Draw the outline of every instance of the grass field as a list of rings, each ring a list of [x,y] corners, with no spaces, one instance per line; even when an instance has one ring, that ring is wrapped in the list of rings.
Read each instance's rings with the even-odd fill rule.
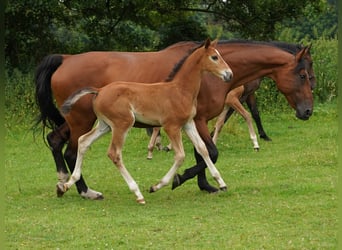
[[[93,145],[85,157],[83,173],[90,187],[103,193],[106,199],[102,201],[91,201],[80,198],[74,186],[61,198],[57,198],[55,193],[56,175],[52,156],[40,137],[34,140],[24,120],[6,121],[5,196],[6,203],[5,222],[6,248],[11,249],[336,249],[338,224],[337,217],[337,102],[316,106],[311,120],[303,122],[295,118],[292,111],[272,114],[262,113],[265,130],[274,141],[270,142],[260,141],[261,152],[254,152],[247,131],[247,127],[239,116],[235,116],[225,127],[218,140],[219,159],[216,165],[229,187],[228,191],[212,195],[199,191],[194,178],[172,192],[170,185],[153,194],[148,193],[149,186],[156,183],[166,172],[173,162],[173,154],[155,151],[153,161],[146,160],[148,138],[144,130],[134,129],[129,134],[123,155],[127,168],[138,183],[146,199],[147,205],[138,205],[121,176],[106,156],[109,136],[101,139]],[[194,164],[192,147],[185,136],[186,160],[179,172]]]

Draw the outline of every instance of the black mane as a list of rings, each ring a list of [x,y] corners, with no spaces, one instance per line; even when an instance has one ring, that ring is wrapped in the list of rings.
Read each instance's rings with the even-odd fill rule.
[[[199,48],[203,46],[204,45],[203,43],[198,46],[189,50],[187,55],[186,55],[177,63],[175,65],[173,69],[168,76],[165,81],[165,82],[169,82],[172,81],[177,73],[183,65],[184,63],[191,54]]]
[[[289,53],[294,54],[295,54],[303,48],[305,48],[303,46],[299,44],[295,44],[279,41],[268,41],[270,42],[264,41],[249,40],[245,40],[241,39],[243,40],[223,40],[219,41],[219,44],[239,43],[245,44],[249,44],[264,45],[273,46],[283,50]]]

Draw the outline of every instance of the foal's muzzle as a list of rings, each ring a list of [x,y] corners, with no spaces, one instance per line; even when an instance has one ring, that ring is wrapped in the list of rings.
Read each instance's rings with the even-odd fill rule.
[[[227,82],[231,81],[233,77],[233,75],[232,71],[225,71],[223,77],[224,81]]]

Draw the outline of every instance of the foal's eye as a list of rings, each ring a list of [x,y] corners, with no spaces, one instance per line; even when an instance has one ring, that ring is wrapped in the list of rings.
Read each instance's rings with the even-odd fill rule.
[[[218,56],[214,55],[216,56],[211,56],[212,60],[217,61],[218,60]]]
[[[306,75],[300,74],[300,78],[303,79],[307,78],[306,77]]]

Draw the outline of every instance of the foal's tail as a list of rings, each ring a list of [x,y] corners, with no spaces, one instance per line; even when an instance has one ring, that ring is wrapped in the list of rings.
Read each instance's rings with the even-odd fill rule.
[[[89,94],[93,94],[97,95],[98,93],[98,89],[89,87],[90,88],[84,88],[79,90],[75,92],[70,96],[68,97],[61,107],[60,110],[63,115],[65,115],[70,112],[71,109],[73,104],[77,102],[79,99],[85,95]]]
[[[38,66],[35,73],[35,99],[40,112],[36,120],[36,125],[38,125],[41,121],[44,129],[46,127],[53,129],[63,124],[65,121],[63,117],[58,110],[53,100],[51,86],[51,78],[53,74],[57,69],[63,62],[63,55],[47,55]]]

